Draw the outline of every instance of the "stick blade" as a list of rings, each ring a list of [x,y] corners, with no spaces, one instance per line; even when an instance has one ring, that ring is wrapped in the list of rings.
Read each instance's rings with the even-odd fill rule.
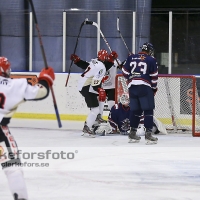
[[[117,29],[119,32],[119,17],[117,17]]]

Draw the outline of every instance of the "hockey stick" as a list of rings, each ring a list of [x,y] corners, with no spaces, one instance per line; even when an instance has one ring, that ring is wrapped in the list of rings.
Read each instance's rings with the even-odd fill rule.
[[[119,16],[117,19],[117,29],[122,40],[125,46],[128,51],[129,55],[132,54],[127,45],[120,31],[119,26]]]
[[[112,51],[112,50],[106,39],[104,35],[100,29],[97,23],[92,21],[86,21],[86,24],[88,24],[96,26],[96,27],[99,31],[103,39],[107,46],[111,53]],[[117,59],[116,60],[116,61],[119,67],[119,65],[120,65]]]
[[[31,7],[33,13],[33,17],[35,24],[36,29],[38,34],[38,37],[39,41],[42,54],[43,60],[44,60],[45,68],[48,69],[48,66],[46,57],[42,41],[42,39],[39,28],[36,15],[34,7],[32,0],[28,0],[31,6]],[[50,88],[52,94],[53,102],[54,106],[57,119],[59,128],[63,127],[62,126],[58,110],[56,101],[53,88],[51,85]]]
[[[81,30],[84,24],[85,26],[86,22],[88,19],[86,18],[82,23],[80,27],[76,42],[73,54],[75,54],[77,47],[79,39],[79,38],[81,31]],[[67,78],[66,82],[65,87],[67,87],[68,82],[71,71],[72,63],[73,65],[73,60],[72,60],[70,65]]]

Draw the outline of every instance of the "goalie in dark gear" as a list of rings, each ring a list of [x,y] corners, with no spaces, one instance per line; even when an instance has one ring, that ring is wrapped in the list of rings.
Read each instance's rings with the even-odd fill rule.
[[[109,115],[108,119],[109,123],[112,128],[112,132],[115,133],[119,132],[120,133],[126,135],[130,128],[130,123],[129,116],[130,118],[129,96],[128,94],[122,94],[122,95],[119,100],[120,100],[120,103],[116,104],[112,107],[110,112]]]
[[[96,134],[102,135],[103,136],[107,134],[119,134],[126,135],[129,133],[130,127],[130,119],[129,121],[130,114],[129,99],[129,95],[127,94],[122,94],[122,95],[119,100],[121,102],[117,104],[116,104],[112,107],[108,117],[108,123],[99,124],[101,125],[99,127],[95,129]],[[160,132],[163,134],[167,134],[166,130],[164,126],[159,120],[154,117],[153,119],[154,121],[153,126],[153,130],[154,134],[158,134]],[[144,135],[145,133],[144,122],[144,118],[143,114],[140,118],[140,123],[137,130],[137,134],[140,135]]]

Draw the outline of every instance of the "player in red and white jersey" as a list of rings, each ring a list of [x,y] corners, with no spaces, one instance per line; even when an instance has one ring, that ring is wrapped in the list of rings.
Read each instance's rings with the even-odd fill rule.
[[[83,130],[84,133],[89,133],[87,134],[92,135],[95,133],[92,131],[92,127],[94,124],[96,119],[100,121],[104,121],[99,115],[100,111],[99,106],[99,102],[104,102],[106,98],[106,94],[104,89],[102,87],[102,80],[106,72],[107,71],[113,66],[114,60],[118,57],[117,53],[113,51],[109,55],[106,50],[100,50],[98,53],[97,58],[93,59],[89,62],[81,60],[77,55],[73,54],[71,55],[70,59],[73,60],[76,65],[81,68],[85,70],[81,75],[78,84],[78,89],[79,91],[85,99],[88,108],[90,108],[90,112],[88,116],[87,117]]]
[[[118,58],[117,61],[115,60],[113,65],[106,73],[103,79],[102,88],[105,90],[107,98],[108,107],[109,111],[115,103],[115,78],[117,74],[118,69],[121,68],[121,62]],[[105,102],[101,102],[100,105],[100,113],[102,117]]]
[[[50,67],[41,71],[39,75],[38,82],[35,86],[30,85],[27,81],[27,79],[10,79],[10,63],[6,57],[0,57],[0,142],[1,152],[0,162],[5,173],[7,177],[10,190],[15,200],[28,200],[27,190],[23,175],[23,171],[21,166],[21,162],[17,152],[18,152],[17,144],[14,138],[11,134],[9,130],[8,125],[12,116],[17,109],[18,105],[28,100],[41,100],[47,97],[49,93],[49,87],[52,86],[55,76],[53,69]]]

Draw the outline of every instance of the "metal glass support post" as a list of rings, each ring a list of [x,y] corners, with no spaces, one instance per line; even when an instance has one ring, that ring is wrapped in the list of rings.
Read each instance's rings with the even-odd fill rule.
[[[168,74],[171,74],[172,72],[172,11],[169,11],[169,50],[168,65]]]
[[[66,12],[63,12],[63,67],[62,72],[66,72]]]
[[[29,14],[29,71],[32,71],[32,64],[33,50],[33,16],[31,11]]]

